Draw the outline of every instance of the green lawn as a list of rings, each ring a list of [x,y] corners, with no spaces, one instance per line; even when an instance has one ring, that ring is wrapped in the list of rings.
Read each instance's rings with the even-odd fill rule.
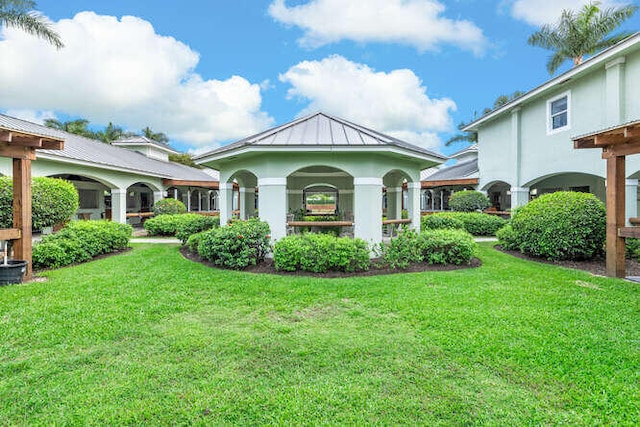
[[[635,424],[640,422],[640,285],[516,259],[495,251],[489,243],[481,245],[482,268],[449,272],[406,274],[350,279],[292,278],[213,270],[181,258],[176,245],[137,244],[132,252],[71,268],[48,272],[49,282],[0,287],[0,425],[245,424],[341,425],[382,424],[488,424],[492,425],[555,424]]]

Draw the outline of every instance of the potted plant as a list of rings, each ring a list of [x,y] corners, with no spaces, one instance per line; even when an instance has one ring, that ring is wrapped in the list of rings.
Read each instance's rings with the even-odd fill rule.
[[[28,264],[27,260],[8,260],[8,241],[3,241],[3,248],[4,252],[3,261],[0,265],[0,286],[3,285],[21,283]]]

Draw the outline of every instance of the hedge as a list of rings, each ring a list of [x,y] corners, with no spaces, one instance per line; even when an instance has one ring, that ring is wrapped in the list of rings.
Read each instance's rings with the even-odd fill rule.
[[[449,206],[453,211],[464,212],[468,212],[481,211],[490,207],[491,203],[488,197],[484,194],[478,191],[472,190],[466,190],[462,191],[456,192],[449,197]]]
[[[422,229],[463,229],[475,236],[493,236],[499,230],[507,224],[506,220],[498,216],[477,212],[439,212],[433,214],[422,216]]]
[[[184,242],[188,239],[189,235],[212,227],[219,226],[219,217],[214,217],[206,216],[194,213],[185,213],[183,214],[165,214],[153,217],[145,221],[144,227],[150,235],[171,236],[176,236]]]
[[[274,265],[277,270],[288,271],[304,271],[321,273],[331,271],[353,272],[367,270],[370,264],[369,255],[370,251],[366,242],[361,239],[354,239],[347,237],[338,237],[326,234],[307,233],[303,235],[294,235],[285,237],[277,241],[274,247]]]
[[[270,231],[268,223],[255,219],[243,221],[234,221],[226,226],[212,229],[198,235],[198,251],[199,255],[220,267],[234,269],[242,269],[263,261],[270,249]]]
[[[97,256],[126,248],[132,235],[132,226],[104,220],[94,220],[90,221],[72,221],[57,233],[43,237],[42,241],[36,243],[33,248],[33,264],[34,268],[50,267],[54,268],[81,262],[89,260]]]
[[[185,205],[180,201],[176,199],[170,198],[166,198],[155,202],[153,207],[153,211],[156,216],[163,215],[170,215],[181,214],[186,213],[187,210]]]
[[[78,192],[70,182],[59,178],[39,177],[33,177],[32,182],[32,229],[38,230],[69,221],[79,208]],[[12,177],[2,176],[0,180],[0,228],[13,228],[13,184]]]

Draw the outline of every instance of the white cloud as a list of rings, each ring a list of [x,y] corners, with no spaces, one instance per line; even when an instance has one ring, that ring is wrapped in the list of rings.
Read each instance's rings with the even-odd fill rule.
[[[139,129],[145,126],[164,132],[172,138],[194,146],[213,145],[225,140],[239,138],[261,130],[272,124],[273,119],[260,110],[262,102],[260,84],[253,84],[238,75],[222,80],[205,80],[194,71],[200,56],[184,44],[172,38],[156,34],[151,24],[140,18],[125,16],[120,19],[84,11],[71,19],[65,19],[53,24],[65,43],[65,48],[57,50],[43,41],[12,28],[3,27],[0,39],[0,95],[3,108],[54,111],[86,118],[93,123],[105,124],[111,121],[130,129]]]
[[[376,71],[365,65],[352,62],[336,54],[320,61],[304,61],[294,66],[280,76],[280,80],[293,86],[288,91],[288,97],[311,101],[302,114],[306,114],[316,111],[322,111],[333,114],[426,148],[437,149],[441,143],[435,132],[452,131],[452,119],[449,112],[456,110],[455,102],[447,98],[433,99],[428,96],[422,82],[410,69],[397,69],[388,73]]]
[[[288,25],[297,26],[304,30],[304,35],[299,41],[301,45],[313,48],[347,39],[359,42],[375,42],[398,43],[413,46],[421,51],[437,49],[441,44],[452,44],[480,55],[487,48],[487,41],[481,29],[469,20],[454,20],[444,17],[445,6],[436,0],[312,0],[302,5],[287,7],[285,0],[276,0],[269,6],[269,13],[274,19]]]
[[[514,0],[511,5],[511,14],[514,18],[522,20],[532,25],[537,26],[556,23],[559,18],[563,9],[579,9],[591,0],[556,0],[552,1],[546,0]],[[602,0],[600,8],[619,7],[630,2],[624,2],[609,0]]]
[[[30,122],[40,124],[44,124],[45,119],[57,119],[53,111],[47,111],[25,110],[10,110],[5,110],[5,114],[9,116],[19,118]]]

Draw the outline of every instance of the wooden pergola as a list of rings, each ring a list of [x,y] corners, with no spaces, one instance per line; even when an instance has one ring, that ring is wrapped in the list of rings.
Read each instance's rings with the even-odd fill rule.
[[[640,238],[640,227],[625,227],[625,181],[626,177],[625,166],[626,155],[640,154],[640,120],[579,137],[573,138],[574,148],[578,149],[591,148],[602,148],[602,158],[606,160],[607,179],[606,194],[606,274],[610,277],[625,277],[625,238]]]
[[[0,240],[13,240],[14,258],[28,261],[24,279],[29,280],[32,276],[32,209],[31,186],[31,161],[36,159],[36,149],[63,150],[64,141],[53,137],[0,127],[0,156],[12,158],[13,180],[13,229],[0,229]]]

